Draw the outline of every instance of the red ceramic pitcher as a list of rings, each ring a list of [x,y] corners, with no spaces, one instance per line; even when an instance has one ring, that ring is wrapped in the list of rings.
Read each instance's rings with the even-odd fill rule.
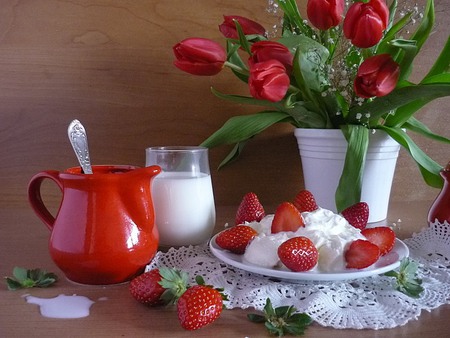
[[[444,178],[444,183],[443,187],[441,191],[433,203],[429,211],[428,216],[428,220],[429,224],[436,222],[436,220],[443,224],[446,220],[450,225],[450,161],[445,168],[441,170],[440,175]]]
[[[28,187],[29,200],[35,212],[51,231],[49,246],[50,254],[56,265],[61,269],[68,279],[78,283],[99,285],[121,283],[129,280],[143,271],[145,267],[155,255],[159,239],[157,228],[154,224],[154,212],[151,195],[151,180],[162,170],[157,165],[143,168],[122,165],[120,166],[93,166],[93,174],[82,174],[80,167],[70,168],[63,172],[53,170],[43,171],[32,177]],[[41,184],[46,178],[54,181],[61,190],[63,195],[56,218],[49,212],[41,197]]]

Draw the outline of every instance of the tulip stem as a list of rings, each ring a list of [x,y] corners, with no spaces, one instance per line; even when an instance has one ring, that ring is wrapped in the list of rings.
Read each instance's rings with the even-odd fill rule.
[[[249,71],[248,70],[238,66],[228,61],[225,61],[224,66],[226,66],[235,71],[239,73],[247,76],[249,75]]]

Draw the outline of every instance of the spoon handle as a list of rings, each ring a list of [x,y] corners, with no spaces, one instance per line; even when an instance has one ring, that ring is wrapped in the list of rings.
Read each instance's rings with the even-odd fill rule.
[[[68,128],[68,136],[81,167],[83,172],[86,174],[93,174],[90,161],[87,136],[84,126],[79,121],[75,119],[70,124]]]

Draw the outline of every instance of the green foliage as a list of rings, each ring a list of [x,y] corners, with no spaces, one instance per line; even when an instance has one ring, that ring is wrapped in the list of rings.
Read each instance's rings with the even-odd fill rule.
[[[413,298],[418,298],[425,289],[421,286],[422,280],[417,277],[417,271],[419,267],[418,263],[407,258],[404,258],[401,262],[400,266],[399,271],[390,271],[384,274],[390,277],[394,277],[396,282],[396,290],[397,290]]]
[[[58,277],[53,273],[49,273],[44,270],[40,269],[27,269],[19,267],[15,267],[13,270],[13,277],[5,277],[8,289],[12,291],[24,288],[41,287],[41,288],[50,286],[58,280]]]
[[[312,319],[307,314],[301,313],[297,313],[295,307],[291,306],[286,306],[278,307],[274,309],[269,298],[268,297],[264,310],[264,315],[256,314],[249,314],[248,319],[253,322],[258,323],[264,323],[266,328],[270,334],[280,337],[288,334],[296,336],[303,335],[308,326],[312,323]]]
[[[161,281],[159,283],[165,290],[161,296],[161,298],[164,302],[164,304],[174,304],[188,288],[189,275],[186,272],[172,268],[160,267],[159,269],[159,273],[161,277]]]
[[[277,0],[277,5],[283,12],[282,34],[276,41],[288,47],[294,56],[290,87],[284,98],[276,103],[245,96],[226,94],[212,88],[213,94],[220,98],[241,104],[264,107],[262,112],[233,117],[201,144],[207,147],[226,145],[235,145],[219,166],[222,167],[237,159],[248,141],[274,124],[282,122],[301,128],[326,128],[341,129],[349,143],[343,173],[335,195],[337,207],[341,210],[359,200],[361,193],[361,180],[367,148],[368,129],[383,129],[406,149],[416,163],[426,183],[433,187],[442,187],[443,181],[439,174],[442,167],[426,155],[403,130],[421,135],[440,142],[450,143],[450,139],[435,134],[413,117],[415,113],[435,99],[450,96],[450,36],[430,70],[418,84],[408,81],[416,57],[432,32],[435,22],[434,0],[427,0],[425,8],[412,34],[408,34],[415,13],[398,14],[398,0],[391,1],[389,23],[384,35],[377,45],[366,49],[357,48],[343,37],[342,24],[326,31],[320,31],[310,26],[300,13],[295,0]],[[389,95],[367,99],[357,98],[352,89],[353,80],[359,66],[367,57],[389,53],[400,66],[400,79],[395,89]],[[245,61],[251,54],[251,45],[256,41],[267,40],[266,36],[246,35],[236,20],[237,39],[227,39],[228,58],[225,63],[240,80],[248,83],[249,71]],[[341,73],[341,81],[336,80],[337,73]]]

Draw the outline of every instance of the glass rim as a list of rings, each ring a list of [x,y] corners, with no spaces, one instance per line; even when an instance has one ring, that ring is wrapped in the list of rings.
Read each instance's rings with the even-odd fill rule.
[[[145,148],[147,152],[151,151],[158,152],[201,152],[209,149],[207,147],[199,146],[152,146],[152,147]]]

